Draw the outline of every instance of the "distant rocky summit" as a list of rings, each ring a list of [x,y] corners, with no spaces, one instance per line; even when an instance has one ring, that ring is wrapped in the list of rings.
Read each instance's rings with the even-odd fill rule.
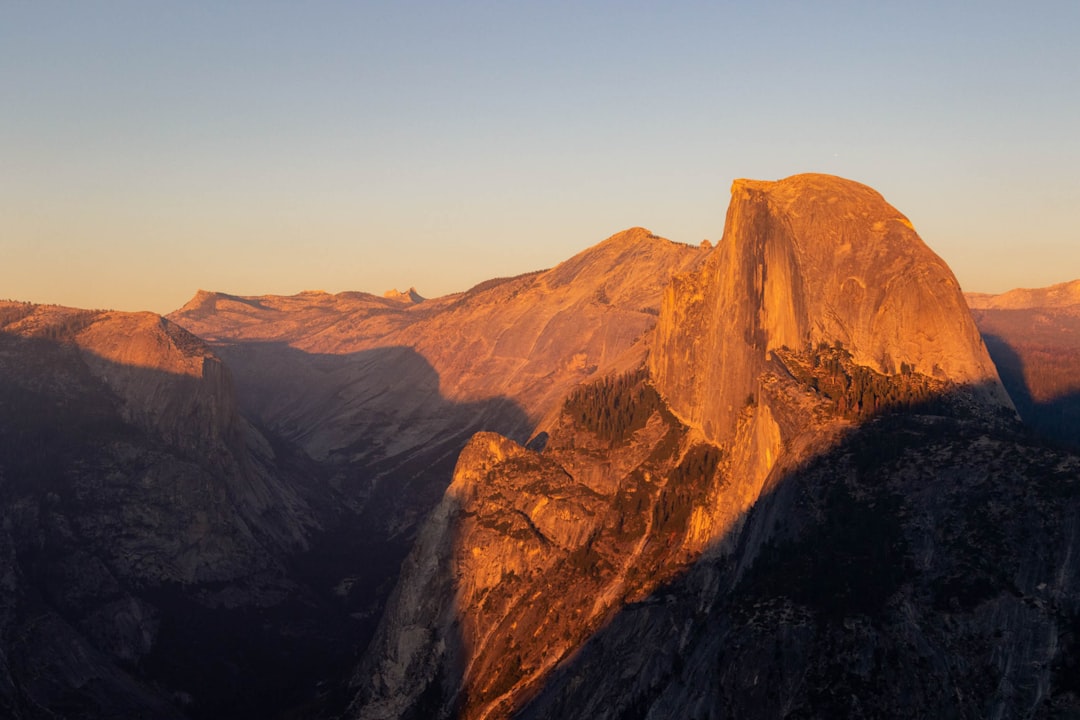
[[[426,298],[421,296],[414,287],[410,287],[407,291],[399,291],[396,289],[389,290],[384,293],[383,297],[404,302],[413,303],[423,302]]]

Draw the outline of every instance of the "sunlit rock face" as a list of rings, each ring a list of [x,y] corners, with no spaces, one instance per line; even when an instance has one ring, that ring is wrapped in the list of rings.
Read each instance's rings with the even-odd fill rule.
[[[553,425],[542,454],[494,433],[477,433],[460,455],[451,486],[421,532],[381,626],[355,681],[359,693],[351,712],[361,718],[404,717],[505,717],[541,688],[548,674],[626,603],[642,599],[701,552],[703,507],[724,481],[720,449],[702,443],[670,414],[640,373],[623,376],[618,395],[635,408],[618,438],[605,431],[588,403],[565,408]]]
[[[970,315],[956,280],[944,262],[925,246],[906,218],[869,187],[836,177],[810,174],[774,182],[736,180],[723,237],[700,271],[678,278],[666,291],[650,366],[659,388],[678,416],[720,442],[735,432],[735,421],[747,397],[756,392],[757,379],[772,350],[841,343],[857,363],[882,373],[898,373],[904,364],[920,374],[979,387],[991,402],[1009,404]]]
[[[407,561],[396,593],[354,682],[358,692],[351,713],[364,719],[388,716],[495,718],[542,706],[550,716],[621,716],[626,704],[551,708],[547,685],[610,622],[620,622],[627,606],[665,604],[663,586],[693,571],[709,590],[702,603],[716,603],[719,578],[733,566],[749,565],[791,509],[783,480],[829,452],[863,421],[905,408],[933,406],[935,412],[966,414],[997,428],[1010,421],[1010,406],[949,269],[920,242],[907,221],[866,186],[827,176],[801,176],[776,183],[736,181],[723,239],[700,268],[676,277],[665,292],[659,323],[647,338],[648,365],[583,385],[565,397],[561,412],[542,426],[546,433],[528,449],[495,434],[476,435],[460,456],[452,484]],[[644,672],[643,682],[656,683],[651,660],[621,646],[608,667],[637,667],[622,679],[632,687],[634,672]],[[771,520],[748,525],[747,517],[768,496]],[[569,682],[580,701],[590,688]]]

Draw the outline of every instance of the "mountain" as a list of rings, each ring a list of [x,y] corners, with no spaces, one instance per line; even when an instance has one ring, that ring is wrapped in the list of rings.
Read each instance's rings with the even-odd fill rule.
[[[678,245],[636,228],[615,236],[548,271],[489,281],[465,293],[431,300],[352,293],[250,298],[202,292],[170,319],[147,313],[114,313],[14,303],[0,305],[0,505],[7,600],[0,630],[0,703],[16,719],[72,713],[87,717],[264,717],[300,706],[332,708],[345,658],[365,647],[419,522],[448,486],[455,458],[473,432],[489,427],[525,438],[571,386],[605,368],[641,362],[643,334],[655,324],[663,288],[673,274],[696,266],[705,250]],[[76,660],[66,659],[65,646],[77,647]]]
[[[700,273],[675,282],[667,292],[657,343],[659,349],[649,360],[658,387],[679,417],[703,429],[708,437],[722,441],[732,436],[741,400],[756,391],[757,380],[771,351],[783,347],[799,350],[822,343],[841,345],[851,354],[854,362],[878,373],[895,374],[906,366],[911,372],[947,380],[986,392],[993,403],[1010,404],[970,317],[956,281],[944,262],[930,251],[913,230],[910,222],[872,189],[854,182],[823,175],[798,175],[776,183],[736,180],[723,237]]]
[[[905,218],[868,187],[837,178],[810,174],[776,182],[736,181],[723,238],[698,268],[676,277],[665,293],[646,361],[587,382],[565,396],[560,411],[526,447],[494,433],[476,434],[459,457],[449,489],[420,532],[373,640],[355,674],[351,718],[891,716],[920,716],[1013,714],[1042,702],[1048,710],[1075,712],[1077,586],[1073,554],[1080,509],[1077,458],[1029,443],[950,271],[920,240]]]
[[[1033,431],[1046,440],[1080,449],[1080,346],[1080,280],[1040,289],[1019,289],[996,295],[966,294],[973,316],[1020,415]]]
[[[704,255],[704,249],[672,243],[638,227],[616,235],[550,270],[482,283],[468,292],[412,303],[360,293],[306,293],[291,297],[242,298],[202,292],[169,318],[206,340],[234,371],[241,408],[259,425],[299,446],[326,470],[359,511],[371,507],[372,523],[387,523],[386,534],[411,536],[417,522],[436,504],[448,484],[457,454],[476,430],[494,430],[524,442],[540,420],[554,409],[572,386],[610,366],[637,362],[645,351],[640,339],[655,324],[664,288],[674,274],[694,267]]]
[[[1015,289],[999,294],[977,293],[966,293],[965,297],[971,309],[986,310],[1011,310],[1057,308],[1066,308],[1080,306],[1080,280],[1069,281],[1044,288],[1031,289],[1021,288]]]
[[[0,513],[5,592],[0,622],[0,704],[6,717],[174,717],[223,712],[236,690],[282,672],[278,658],[250,665],[231,644],[260,631],[254,613],[292,612],[300,589],[287,573],[288,559],[305,551],[323,519],[319,509],[326,493],[283,465],[270,443],[238,414],[230,372],[202,341],[164,318],[148,313],[104,312],[0,302]],[[210,643],[217,648],[215,661],[204,657]]]

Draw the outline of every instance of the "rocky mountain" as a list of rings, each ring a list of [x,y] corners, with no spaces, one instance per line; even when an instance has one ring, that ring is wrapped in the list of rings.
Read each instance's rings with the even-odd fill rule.
[[[320,509],[332,499],[277,454],[275,448],[238,413],[230,372],[204,343],[180,327],[157,315],[91,311],[0,302],[0,530],[4,590],[0,629],[0,715],[13,718],[221,716],[250,687],[297,670],[273,655],[254,663],[246,655],[269,641],[261,627],[266,615],[287,617],[299,607],[317,604],[290,575],[288,561],[306,551],[311,538],[328,515]],[[297,690],[293,685],[255,705],[264,711]],[[274,634],[274,645],[295,652],[312,637],[283,641]],[[297,622],[289,619],[278,630],[285,631]],[[316,682],[310,673],[297,682]]]
[[[170,318],[206,340],[234,371],[242,411],[261,427],[297,446],[320,465],[362,518],[357,522],[384,553],[391,538],[403,555],[419,521],[436,505],[449,484],[456,457],[474,432],[492,429],[524,443],[543,417],[554,410],[571,387],[604,368],[637,363],[644,355],[643,335],[655,324],[663,291],[673,275],[697,266],[706,250],[665,240],[637,227],[618,234],[547,271],[485,282],[466,292],[416,303],[358,293],[305,293],[297,296],[246,298],[202,292]],[[360,582],[359,586],[383,584],[384,578]],[[355,527],[342,530],[355,538]]]
[[[912,372],[968,386],[985,392],[992,403],[1009,404],[951,271],[918,237],[908,220],[869,187],[830,176],[800,175],[775,183],[736,180],[723,237],[701,273],[680,279],[669,288],[650,366],[660,390],[678,416],[703,429],[709,438],[724,441],[732,435],[741,400],[756,391],[757,379],[772,350],[838,343],[851,352],[854,362],[880,373],[895,374],[905,367]]]
[[[646,363],[580,386],[565,398],[560,412],[527,447],[491,433],[475,435],[459,458],[451,486],[417,538],[374,640],[356,673],[350,717],[814,717],[894,715],[907,702],[903,716],[1013,716],[1026,707],[1073,713],[1077,590],[1073,556],[1080,511],[1076,458],[1035,446],[1018,429],[1016,416],[950,271],[916,236],[908,221],[869,188],[837,178],[810,174],[773,183],[736,181],[723,238],[699,268],[677,277],[666,292]]]
[[[1042,438],[1078,450],[1080,446],[1080,355],[1080,280],[1040,289],[1017,289],[999,295],[967,294],[967,299],[972,308],[972,313],[1005,385],[1025,423]]]
[[[549,271],[491,281],[457,295],[425,301],[415,290],[383,297],[354,293],[248,298],[201,292],[170,320],[155,315],[88,311],[7,302],[0,309],[3,379],[0,383],[0,497],[10,602],[0,630],[5,710],[18,719],[73,713],[87,717],[263,717],[305,704],[302,714],[335,707],[336,674],[349,668],[345,658],[365,646],[420,519],[436,504],[450,480],[453,463],[473,432],[489,427],[525,439],[572,385],[604,368],[641,362],[643,334],[655,323],[662,291],[671,275],[696,266],[705,252],[636,229],[619,234]],[[85,660],[71,665],[56,644],[71,643]]]
[[[833,446],[780,476],[746,516],[728,555],[706,556],[643,600],[629,603],[558,668],[514,716],[522,718],[587,718],[1075,717],[1080,710],[1076,550],[1080,467],[1075,457],[1039,447],[1010,432],[987,432],[981,420],[934,411],[888,416],[857,428]]]

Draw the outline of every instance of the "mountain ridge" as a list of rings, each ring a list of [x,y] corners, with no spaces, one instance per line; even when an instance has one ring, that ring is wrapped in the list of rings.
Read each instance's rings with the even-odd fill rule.
[[[1063,308],[1080,305],[1080,279],[1064,282],[1040,288],[1017,288],[1001,293],[985,293],[973,292],[965,293],[965,297],[970,307],[978,310],[999,309]]]

